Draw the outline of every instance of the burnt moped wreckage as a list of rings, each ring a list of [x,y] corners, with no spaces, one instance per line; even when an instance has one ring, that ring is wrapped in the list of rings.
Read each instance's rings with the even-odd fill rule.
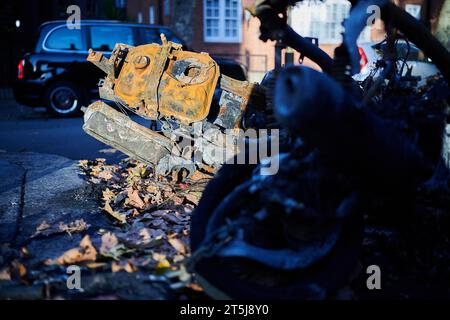
[[[219,171],[207,187],[192,217],[191,234],[192,255],[186,265],[210,296],[217,298],[301,298],[324,299],[348,282],[360,254],[364,223],[363,214],[371,214],[373,202],[386,215],[396,216],[414,206],[414,199],[418,189],[449,191],[450,133],[448,106],[450,70],[450,54],[431,33],[414,18],[386,0],[353,0],[349,17],[344,22],[343,43],[336,48],[333,60],[309,39],[299,35],[287,25],[286,8],[299,1],[287,0],[248,0],[248,10],[261,21],[261,41],[276,40],[277,68],[268,73],[260,85],[234,79],[221,74],[218,65],[208,54],[185,51],[178,45],[162,38],[162,45],[151,44],[134,47],[118,43],[109,59],[100,52],[90,51],[88,59],[107,74],[99,83],[101,98],[116,103],[115,109],[103,101],[95,102],[85,109],[83,130],[96,138],[143,162],[154,166],[158,174],[182,173],[181,178],[187,177],[196,170]],[[360,59],[356,42],[361,31],[366,25],[371,5],[378,5],[388,33],[375,72],[359,84],[351,76],[359,71]],[[417,88],[418,79],[403,71],[406,63],[397,57],[394,46],[399,39],[414,42],[442,72],[422,88]],[[316,63],[322,72],[302,66],[281,67],[280,49],[288,46]],[[241,129],[279,129],[279,134],[265,134],[248,139]],[[149,129],[130,119],[123,108],[153,122]],[[261,156],[256,163],[253,147],[265,148],[278,145],[269,157]],[[225,164],[239,158],[248,164]],[[266,169],[277,162],[276,171]]]
[[[155,167],[157,174],[164,175],[179,173],[182,179],[189,176],[198,169],[214,172],[228,159],[233,158],[239,149],[240,130],[255,122],[255,117],[259,119],[264,118],[264,110],[258,110],[258,106],[264,106],[265,93],[258,84],[237,80],[221,74],[217,63],[206,53],[198,53],[183,50],[181,45],[168,41],[162,33],[162,45],[154,43],[135,47],[124,44],[116,44],[111,56],[107,58],[103,53],[90,50],[87,59],[106,73],[106,77],[99,82],[99,95],[103,100],[92,103],[85,109],[83,129],[90,135],[136,159]],[[143,118],[152,121],[150,128],[141,125],[131,120],[125,110],[133,112]],[[104,100],[116,103],[116,108],[111,107]]]
[[[271,155],[279,160],[279,171],[272,175],[262,174],[267,161],[252,165],[224,165],[208,185],[192,217],[191,236],[192,257],[187,265],[208,294],[216,298],[324,299],[348,282],[355,268],[360,252],[364,223],[363,214],[372,214],[371,203],[378,203],[378,214],[390,215],[390,219],[404,215],[414,206],[415,193],[420,189],[449,191],[449,106],[450,54],[422,24],[389,1],[379,0],[353,1],[349,16],[344,22],[343,42],[335,51],[334,59],[329,58],[323,51],[293,31],[286,23],[286,7],[298,1],[278,0],[253,1],[250,11],[261,20],[261,39],[277,41],[298,51],[318,64],[323,73],[300,65],[276,69],[262,82],[266,87],[267,105],[272,106],[280,128],[288,133],[289,138],[280,142],[280,153]],[[352,75],[359,72],[360,59],[356,41],[367,20],[370,5],[379,5],[387,30],[386,46],[377,67],[381,70],[378,77],[370,76],[362,83],[353,82]],[[394,46],[399,39],[413,42],[431,59],[442,73],[422,88],[417,89],[417,79],[403,72],[402,61],[396,57]]]

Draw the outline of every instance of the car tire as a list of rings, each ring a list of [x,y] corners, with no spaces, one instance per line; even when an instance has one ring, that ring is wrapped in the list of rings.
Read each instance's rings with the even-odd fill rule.
[[[87,98],[84,90],[70,82],[66,81],[60,81],[52,84],[48,87],[45,93],[45,103],[48,111],[52,114],[59,117],[70,117],[79,114],[82,106],[86,104]]]

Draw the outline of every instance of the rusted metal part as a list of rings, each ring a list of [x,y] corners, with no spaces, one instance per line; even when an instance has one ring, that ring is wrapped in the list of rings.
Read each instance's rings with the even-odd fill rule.
[[[97,101],[89,106],[86,110],[84,116],[84,123],[83,130],[90,135],[99,140],[145,163],[152,164],[158,163],[158,161],[171,152],[173,147],[173,142],[161,135],[136,123],[126,116],[110,107],[103,102]]]
[[[160,115],[164,116],[173,117],[186,124],[203,120],[208,114],[214,92],[219,76],[219,68],[216,62],[206,53],[196,53],[181,50],[181,45],[165,41],[163,45],[151,44],[133,47],[118,45],[108,61],[100,52],[90,51],[88,59],[108,74],[102,87],[106,96],[111,97],[110,89],[112,89],[117,100],[143,117],[156,120]]]
[[[240,132],[227,129],[240,129],[243,115],[250,103],[260,105],[265,103],[265,89],[257,84],[237,80],[220,74],[218,64],[206,53],[197,53],[182,50],[180,45],[167,41],[162,34],[162,46],[154,43],[134,47],[117,43],[110,58],[106,59],[101,52],[89,51],[88,60],[107,73],[106,77],[99,82],[100,98],[111,100],[145,118],[160,121],[160,131],[156,132],[134,123],[127,117],[101,102],[96,102],[87,108],[84,130],[99,140],[120,150],[131,157],[155,165],[159,174],[168,175],[172,171],[184,169],[191,175],[198,168],[209,166],[216,170],[224,163],[238,152],[237,141]],[[219,104],[219,112],[211,110],[213,96],[218,84],[220,84],[221,94]],[[200,132],[196,132],[195,126],[200,127]]]

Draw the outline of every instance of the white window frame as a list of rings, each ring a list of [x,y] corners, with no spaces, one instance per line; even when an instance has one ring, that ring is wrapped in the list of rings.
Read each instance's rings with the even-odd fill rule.
[[[219,24],[219,32],[218,36],[208,36],[207,33],[206,20],[207,22],[207,0],[203,0],[203,38],[205,42],[226,43],[242,43],[242,5],[241,0],[237,0],[237,17],[235,18],[237,23],[237,35],[234,37],[225,37],[225,20],[230,18],[225,17],[225,0],[219,0],[219,18],[218,16]]]
[[[342,36],[341,34],[344,30],[342,26],[343,19],[348,16],[350,5],[349,1],[339,0],[326,0],[322,2],[317,2],[313,0],[298,3],[292,12],[293,15],[291,20],[293,29],[298,32],[303,36],[312,37],[317,37],[319,40],[319,45],[324,44],[336,45],[342,43]],[[369,42],[371,35],[370,26],[366,26],[358,39],[358,42]],[[333,5],[336,10],[337,11],[333,12]]]

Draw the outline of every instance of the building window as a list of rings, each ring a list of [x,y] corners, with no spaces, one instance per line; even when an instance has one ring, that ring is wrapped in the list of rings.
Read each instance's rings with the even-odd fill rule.
[[[242,18],[242,9],[240,0],[204,0],[204,40],[207,42],[241,42]]]
[[[348,16],[351,5],[349,1],[337,0],[324,0],[323,2],[315,1],[303,1],[295,6],[291,12],[291,23],[294,30],[303,36],[318,38],[319,40],[319,44],[338,44],[342,42],[342,34],[344,30],[342,26],[343,20]],[[370,41],[370,27],[366,27],[362,32],[358,40],[360,42],[366,42]]]
[[[155,24],[155,7],[152,5],[150,5],[149,8],[149,24]]]
[[[405,11],[409,13],[411,15],[417,19],[420,19],[421,7],[421,5],[410,4],[406,4],[405,7]]]
[[[168,0],[164,0],[163,6],[163,10],[164,16],[168,16],[170,13],[170,1]]]

